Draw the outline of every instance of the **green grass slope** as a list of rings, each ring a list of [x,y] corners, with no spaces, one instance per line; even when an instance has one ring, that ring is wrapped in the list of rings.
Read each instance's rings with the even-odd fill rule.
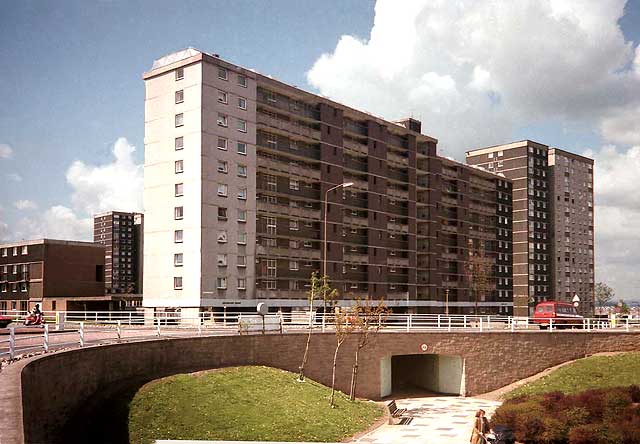
[[[245,440],[284,441],[340,441],[354,434],[367,429],[384,414],[382,408],[375,403],[358,401],[351,403],[344,394],[337,392],[337,408],[329,408],[330,389],[309,379],[302,383],[296,381],[296,374],[268,367],[249,366],[228,368],[195,374],[181,374],[151,382],[138,390],[129,407],[129,440],[133,444],[152,443],[156,439]]]

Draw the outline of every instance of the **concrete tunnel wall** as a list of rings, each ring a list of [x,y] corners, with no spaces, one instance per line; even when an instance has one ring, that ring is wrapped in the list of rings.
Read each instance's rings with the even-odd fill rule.
[[[3,444],[61,442],[60,431],[65,422],[95,394],[109,393],[123,381],[152,379],[173,374],[228,366],[259,364],[297,372],[307,336],[303,334],[265,335],[164,339],[77,349],[29,358],[10,365],[0,373],[0,425]],[[492,390],[537,373],[551,366],[597,352],[614,351],[640,351],[640,333],[575,332],[551,333],[530,332],[522,333],[495,332],[487,333],[456,332],[452,333],[379,333],[361,355],[357,396],[379,400],[385,385],[385,358],[394,355],[422,354],[422,344],[428,344],[428,354],[461,356],[464,360],[464,394],[473,395]],[[324,384],[330,384],[335,335],[329,333],[313,335],[306,375]],[[348,391],[357,337],[350,337],[341,348],[337,364],[337,389]]]

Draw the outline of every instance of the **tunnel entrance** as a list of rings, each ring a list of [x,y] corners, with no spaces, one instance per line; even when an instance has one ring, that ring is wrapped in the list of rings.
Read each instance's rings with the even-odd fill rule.
[[[415,355],[399,355],[386,357],[381,360],[381,396],[411,396],[423,394],[437,394],[464,395],[464,367],[462,358],[458,356],[430,354],[417,354]]]

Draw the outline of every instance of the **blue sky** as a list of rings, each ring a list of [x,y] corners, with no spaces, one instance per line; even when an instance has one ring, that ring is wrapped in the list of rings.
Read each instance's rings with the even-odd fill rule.
[[[634,297],[640,278],[633,273],[640,259],[640,199],[635,180],[640,163],[640,55],[634,56],[640,37],[640,0],[601,0],[583,3],[570,0],[526,0],[494,3],[480,0],[428,0],[244,1],[34,1],[4,2],[0,19],[0,91],[6,102],[0,110],[0,241],[39,236],[88,238],[90,212],[108,209],[115,196],[127,188],[140,195],[143,154],[143,74],[159,56],[190,46],[219,55],[231,61],[392,120],[411,114],[423,120],[423,132],[438,138],[441,153],[462,160],[464,149],[528,138],[596,158],[596,218],[598,272],[628,297]],[[126,179],[117,187],[101,192],[111,174]],[[141,198],[119,202],[124,206],[140,206]]]

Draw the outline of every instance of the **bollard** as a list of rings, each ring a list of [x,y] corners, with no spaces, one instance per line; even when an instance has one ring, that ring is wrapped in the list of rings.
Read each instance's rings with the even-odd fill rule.
[[[79,331],[79,337],[80,347],[84,347],[85,343],[84,332],[84,322],[80,322]]]
[[[157,337],[160,337],[161,333],[160,335],[160,326],[159,322],[156,326],[156,331]]]
[[[43,335],[44,343],[43,341],[43,346],[45,353],[49,351],[49,326],[48,324],[44,324]]]
[[[9,332],[10,330],[9,345],[9,355],[10,359],[14,359],[15,353],[15,327],[10,327]]]
[[[117,339],[119,343],[122,337],[121,322],[119,319],[117,322]]]
[[[56,330],[60,331],[64,330],[65,326],[66,316],[66,312],[56,312]]]

